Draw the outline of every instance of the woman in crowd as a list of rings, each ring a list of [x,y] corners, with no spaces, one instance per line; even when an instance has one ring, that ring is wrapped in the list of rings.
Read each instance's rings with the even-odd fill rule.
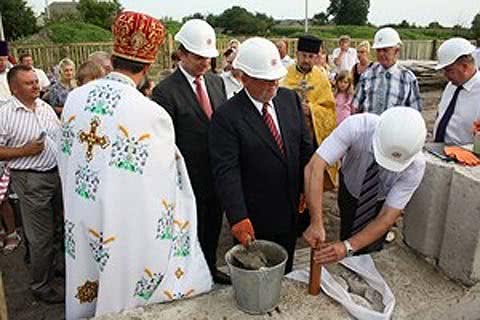
[[[365,72],[365,71],[374,63],[370,61],[370,43],[367,41],[361,41],[357,47],[357,55],[359,62],[354,65],[352,69],[353,81],[353,85],[356,86],[360,78],[361,74]]]
[[[65,58],[60,61],[59,65],[60,73],[60,77],[59,81],[52,86],[49,91],[48,95],[49,99],[48,98],[49,103],[55,110],[55,111],[59,117],[62,112],[64,104],[68,95],[68,93],[76,87],[75,74],[75,65],[73,61],[68,58]]]

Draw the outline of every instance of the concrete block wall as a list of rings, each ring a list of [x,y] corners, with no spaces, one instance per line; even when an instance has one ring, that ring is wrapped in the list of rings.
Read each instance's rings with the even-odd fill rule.
[[[451,186],[451,190],[449,200],[449,206],[446,218],[444,235],[439,260],[439,267],[444,270],[449,277],[462,282],[468,285],[472,285],[480,280],[480,181],[467,172],[454,171]]]
[[[404,222],[404,239],[409,246],[424,255],[433,258],[438,259],[442,241],[446,215],[447,211],[451,180],[452,180],[453,166],[442,162],[429,162],[436,159],[430,159],[426,168],[424,177],[421,184],[413,196],[405,211]]]
[[[467,285],[472,285],[480,281],[480,167],[474,168],[468,168],[443,162],[427,154],[427,167],[423,181],[406,210],[404,221],[404,239],[408,246],[426,256],[433,258],[441,269],[452,279],[457,280]]]

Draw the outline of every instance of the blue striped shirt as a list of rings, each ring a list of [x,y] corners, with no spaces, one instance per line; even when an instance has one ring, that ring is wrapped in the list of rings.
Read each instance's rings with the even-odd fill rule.
[[[386,70],[381,64],[375,63],[361,75],[352,103],[360,112],[366,112],[378,114],[382,113],[387,109],[396,106],[408,106],[414,108],[420,112],[422,108],[422,104],[418,82],[414,74],[409,70],[404,67],[395,64]]]

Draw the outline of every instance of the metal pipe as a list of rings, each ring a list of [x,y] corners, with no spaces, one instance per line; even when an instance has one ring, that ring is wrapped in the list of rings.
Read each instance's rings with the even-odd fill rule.
[[[305,33],[308,33],[308,0],[305,0]]]
[[[1,12],[0,15],[0,40],[4,41],[5,40],[4,31],[3,22]]]

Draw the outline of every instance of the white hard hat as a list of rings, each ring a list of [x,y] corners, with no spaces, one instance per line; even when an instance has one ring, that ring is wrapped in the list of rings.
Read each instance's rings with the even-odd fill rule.
[[[374,43],[372,47],[374,49],[378,49],[398,46],[402,44],[402,42],[398,33],[396,30],[390,27],[386,27],[378,30],[375,34],[374,39]]]
[[[475,47],[469,41],[463,38],[458,37],[447,40],[441,44],[437,52],[438,62],[437,66],[434,68],[438,70],[443,68],[454,63],[458,58],[464,55],[468,55],[474,53]]]
[[[206,21],[199,19],[192,19],[185,22],[175,36],[175,40],[180,42],[187,50],[202,57],[209,58],[218,57],[218,52],[216,48],[216,38],[214,29]]]
[[[233,66],[235,69],[239,69],[251,77],[266,80],[275,80],[283,78],[288,72],[281,62],[281,59],[277,47],[269,40],[259,37],[254,37],[248,39],[241,44],[238,50],[237,56],[233,62]]]
[[[427,132],[425,122],[420,113],[420,112],[410,107],[399,106],[388,109],[382,113],[377,127],[373,136],[373,149],[376,162],[385,169],[396,172],[402,171],[408,167],[413,161],[416,155],[421,152],[423,146],[425,141]]]

